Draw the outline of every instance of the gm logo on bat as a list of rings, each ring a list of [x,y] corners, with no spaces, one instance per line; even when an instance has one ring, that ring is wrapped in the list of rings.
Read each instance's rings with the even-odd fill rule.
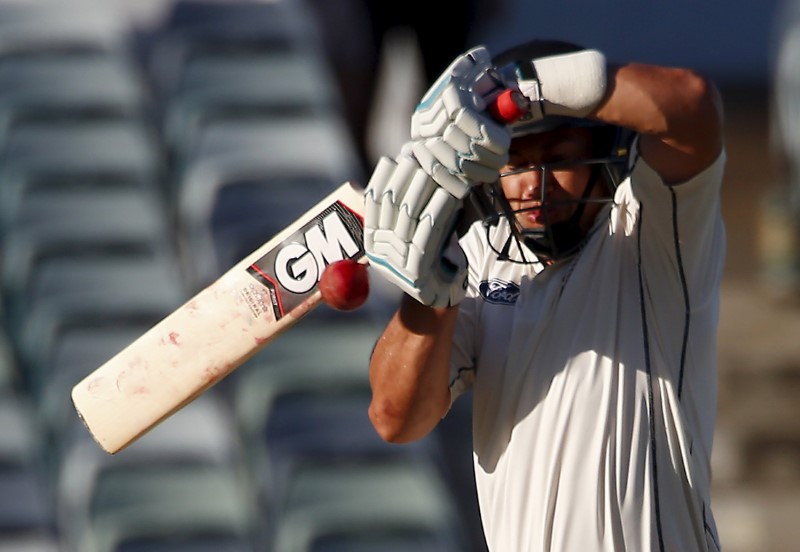
[[[360,257],[364,255],[363,242],[363,223],[359,216],[337,201],[328,207],[310,221],[249,267],[248,272],[269,289],[276,318],[280,318],[314,291],[324,270],[327,265],[340,260]]]
[[[311,291],[319,280],[326,266],[331,263],[358,255],[362,248],[356,241],[337,212],[332,212],[323,217],[319,222],[304,233],[302,242],[289,243],[279,249],[275,259],[275,275],[279,284],[292,293],[301,294]]]

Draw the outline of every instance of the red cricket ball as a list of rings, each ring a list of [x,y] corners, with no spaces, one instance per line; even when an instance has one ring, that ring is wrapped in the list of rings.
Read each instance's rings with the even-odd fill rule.
[[[334,309],[345,311],[355,310],[364,304],[369,294],[369,283],[367,266],[352,259],[345,259],[331,264],[326,267],[319,282],[319,287],[324,302]]]

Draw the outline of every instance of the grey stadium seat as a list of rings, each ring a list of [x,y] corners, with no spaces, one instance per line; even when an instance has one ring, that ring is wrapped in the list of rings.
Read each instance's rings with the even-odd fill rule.
[[[148,542],[154,546],[162,546],[174,539],[178,551],[200,536],[212,536],[226,542],[244,543],[250,540],[256,513],[247,473],[243,468],[235,427],[225,406],[212,390],[193,401],[114,457],[103,452],[73,414],[71,426],[62,431],[67,436],[59,449],[59,468],[57,483],[58,520],[66,542],[77,550],[111,550]]]
[[[237,53],[247,50],[253,52],[303,50],[315,52],[321,47],[310,13],[302,1],[262,2],[243,1],[209,2],[194,0],[178,0],[172,4],[172,9],[161,25],[154,29],[146,39],[145,56],[148,75],[161,100],[171,97],[185,64],[197,56],[210,54],[223,55],[230,52]]]
[[[205,124],[212,121],[261,117],[294,117],[301,115],[325,114],[330,111],[341,112],[340,100],[335,83],[325,62],[318,56],[301,51],[243,53],[224,56],[209,55],[187,61],[175,89],[165,101],[164,126],[165,141],[169,147],[180,155]]]
[[[51,355],[61,337],[77,329],[107,326],[111,324],[154,324],[185,301],[185,292],[179,275],[173,265],[160,259],[116,258],[98,258],[94,259],[63,259],[53,260],[40,268],[29,294],[29,307],[21,321],[17,341],[22,369],[29,382],[31,392],[39,394],[49,371]]]
[[[123,28],[124,22],[119,13],[108,3],[96,0],[72,0],[68,2],[57,0],[29,0],[22,2],[8,2],[0,3],[0,59],[15,56],[35,56],[43,53],[60,52],[81,52],[90,53],[119,51],[125,47]]]
[[[96,186],[123,187],[137,187],[160,191],[165,168],[159,144],[151,129],[145,123],[125,121],[106,121],[99,122],[64,124],[41,123],[26,125],[9,134],[0,155],[0,218],[5,219],[11,216],[24,195],[33,190],[47,191],[52,189]]]
[[[358,464],[309,466],[293,476],[289,483],[290,488],[284,510],[276,521],[276,549],[282,552],[310,552],[321,540],[348,537],[353,542],[368,540],[377,536],[409,534],[436,542],[436,550],[452,552],[465,550],[461,525],[450,497],[436,473],[425,464],[406,461],[391,462],[387,461]]]
[[[56,121],[114,119],[131,119],[146,115],[148,99],[144,84],[130,61],[122,56],[53,54],[32,59],[20,59],[0,60],[0,135],[4,140],[7,133],[16,126],[36,121]]]
[[[308,117],[267,121],[220,122],[207,126],[194,148],[186,155],[176,175],[177,195],[177,220],[180,244],[187,271],[198,276],[196,287],[209,283],[242,257],[242,247],[236,247],[236,240],[247,240],[246,246],[259,245],[290,223],[345,181],[361,177],[348,134],[339,116],[325,117]],[[226,240],[224,233],[237,225],[245,228],[237,234],[235,229]],[[214,245],[215,233],[224,239],[218,251]]]

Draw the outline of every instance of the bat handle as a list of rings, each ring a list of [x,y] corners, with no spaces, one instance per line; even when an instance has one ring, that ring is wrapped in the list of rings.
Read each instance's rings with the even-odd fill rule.
[[[489,105],[488,110],[497,121],[507,124],[515,122],[528,113],[530,109],[529,100],[516,90],[506,89],[497,96]]]

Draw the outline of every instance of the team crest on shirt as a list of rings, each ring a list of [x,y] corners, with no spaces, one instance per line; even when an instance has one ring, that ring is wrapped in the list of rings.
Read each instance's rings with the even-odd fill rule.
[[[511,305],[516,302],[520,292],[520,288],[516,284],[496,278],[493,278],[487,281],[482,281],[479,286],[479,292],[486,302],[499,305]]]

